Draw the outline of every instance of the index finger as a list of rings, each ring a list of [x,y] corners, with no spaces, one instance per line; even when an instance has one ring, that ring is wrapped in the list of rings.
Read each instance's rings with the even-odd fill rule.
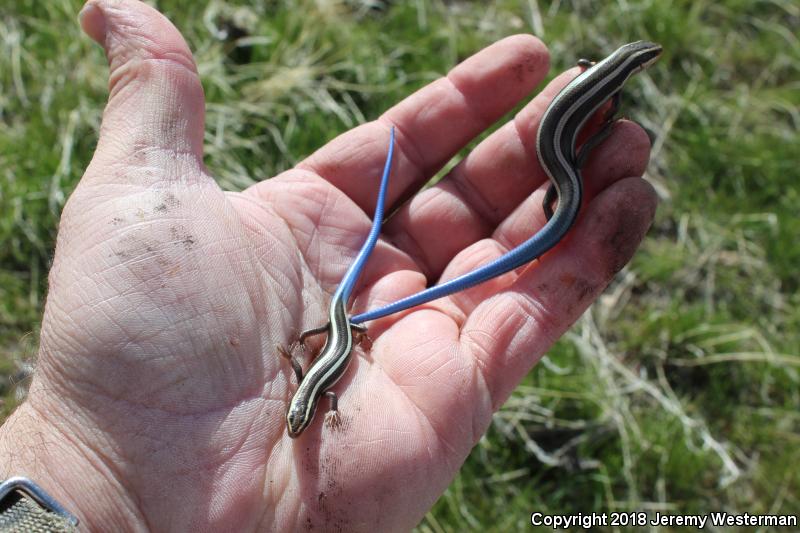
[[[549,66],[549,55],[543,43],[532,35],[514,35],[501,40],[480,51],[452,69],[447,75],[427,85],[391,108],[378,119],[338,136],[298,165],[321,176],[350,197],[366,212],[371,213],[375,202],[375,187],[364,187],[365,179],[378,179],[386,156],[386,143],[389,128],[394,124],[397,132],[394,169],[388,199],[389,206],[416,192],[464,146],[529,94],[545,76]]]

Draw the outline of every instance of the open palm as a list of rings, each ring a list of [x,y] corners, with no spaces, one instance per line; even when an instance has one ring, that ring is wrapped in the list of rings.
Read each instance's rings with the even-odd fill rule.
[[[190,53],[178,31],[157,11],[133,0],[109,2],[92,0],[81,16],[85,31],[106,48],[111,68],[110,94],[96,154],[63,213],[42,330],[40,360],[28,400],[2,429],[3,446],[18,445],[19,427],[37,427],[41,447],[27,446],[10,468],[39,481],[91,528],[109,531],[109,524],[160,531],[251,531],[337,527],[344,531],[408,529],[415,524],[443,491],[512,389],[545,351],[587,307],[634,252],[653,216],[656,196],[640,177],[648,158],[649,142],[639,126],[623,121],[592,156],[585,171],[588,201],[572,234],[541,261],[455,296],[368,324],[373,343],[359,346],[344,378],[336,385],[342,424],[334,428],[323,422],[324,401],[313,425],[298,439],[287,438],[284,418],[287,402],[296,385],[291,368],[275,349],[295,342],[300,331],[324,323],[328,300],[368,232],[391,125],[399,133],[387,204],[396,206],[416,192],[460,149],[531,92],[547,72],[546,48],[532,36],[512,36],[490,46],[371,122],[339,136],[297,167],[240,193],[223,193],[202,166],[203,94]],[[539,117],[551,98],[578,71],[571,71],[555,79],[513,119],[475,148],[444,180],[405,203],[390,220],[354,294],[353,312],[361,312],[423,289],[426,283],[468,272],[531,236],[544,222],[541,204],[546,179],[537,162],[534,143]]]

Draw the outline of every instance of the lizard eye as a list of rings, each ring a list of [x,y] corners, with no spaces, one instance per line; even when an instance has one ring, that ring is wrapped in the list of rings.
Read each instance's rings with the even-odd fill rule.
[[[287,413],[287,427],[288,433],[290,437],[294,438],[300,435],[304,428],[303,422],[302,413],[290,409]]]

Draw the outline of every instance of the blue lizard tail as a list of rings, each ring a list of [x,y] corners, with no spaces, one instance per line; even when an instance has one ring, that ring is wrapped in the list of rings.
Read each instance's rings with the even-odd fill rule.
[[[381,180],[372,226],[364,244],[339,285],[333,297],[334,302],[339,298],[346,304],[369,256],[373,250],[380,232],[381,226],[384,216],[384,204],[393,157],[395,134],[395,129],[392,125],[390,133],[390,143],[388,153]]]

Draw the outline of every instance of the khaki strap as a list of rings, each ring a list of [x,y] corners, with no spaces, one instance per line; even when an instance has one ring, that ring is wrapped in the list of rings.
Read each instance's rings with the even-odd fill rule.
[[[77,532],[78,520],[63,508],[42,489],[27,478],[16,477],[11,478],[0,484],[0,533],[72,533]]]
[[[18,492],[14,492],[0,503],[0,533],[71,533],[79,530],[68,520],[39,506],[36,502]]]

